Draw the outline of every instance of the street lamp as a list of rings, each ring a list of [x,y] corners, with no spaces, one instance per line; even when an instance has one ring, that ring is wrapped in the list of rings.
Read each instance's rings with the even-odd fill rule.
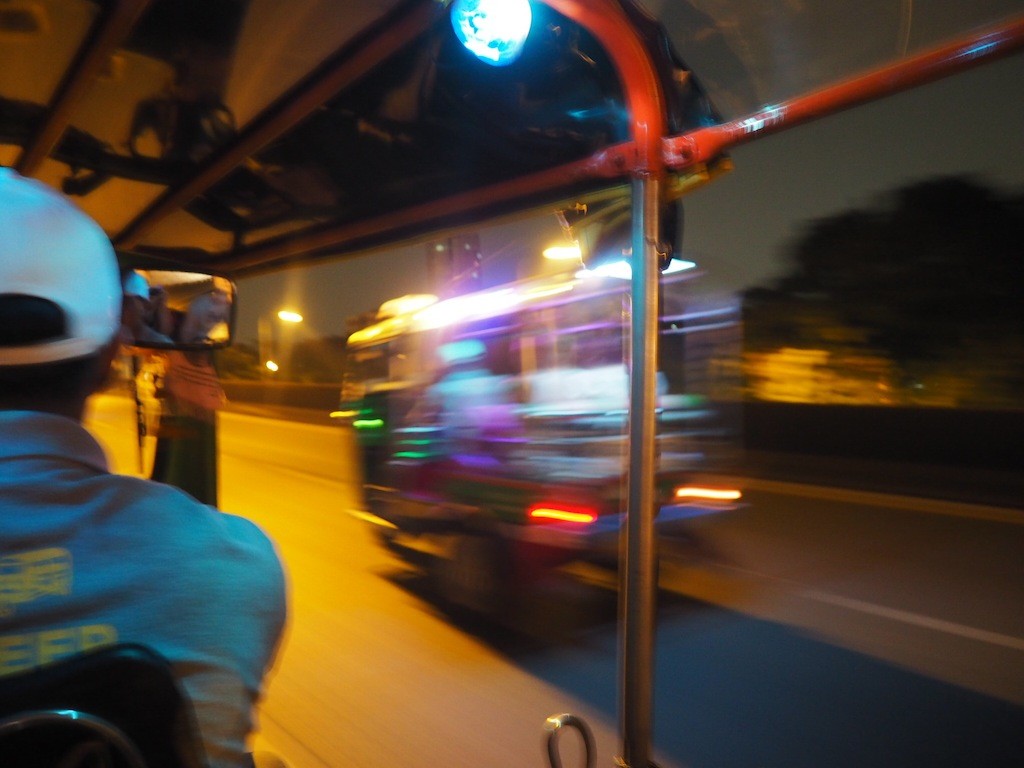
[[[257,330],[259,353],[263,375],[270,373],[277,373],[280,369],[280,365],[275,360],[281,350],[276,350],[274,328],[271,317],[264,315],[259,317]],[[290,310],[283,309],[276,312],[276,319],[283,323],[295,325],[303,322],[303,316],[297,312]]]

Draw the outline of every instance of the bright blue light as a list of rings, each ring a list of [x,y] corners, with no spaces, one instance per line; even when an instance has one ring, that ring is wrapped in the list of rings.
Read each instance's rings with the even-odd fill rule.
[[[532,12],[528,0],[455,0],[451,7],[451,21],[456,35],[466,48],[483,61],[494,66],[503,66],[511,63],[519,57],[532,23]]]

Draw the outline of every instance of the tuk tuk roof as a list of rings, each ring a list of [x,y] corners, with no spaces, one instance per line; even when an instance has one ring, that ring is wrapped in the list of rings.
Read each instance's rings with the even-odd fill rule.
[[[1020,0],[917,4],[904,0],[770,4],[741,0],[592,0],[533,0],[534,23],[521,60],[504,68],[476,62],[458,45],[448,18],[448,2],[417,0],[9,0],[0,7],[0,161],[62,189],[97,219],[119,247],[172,257],[239,276],[354,254],[526,209],[552,208],[623,184],[638,162],[622,150],[651,116],[659,133],[677,137],[731,122],[739,132],[759,127],[776,104],[866,70],[912,57],[950,38],[1012,21]],[[649,117],[631,94],[638,82],[660,95]],[[673,145],[675,170],[694,171],[683,146]],[[720,156],[726,147],[712,142],[701,162]]]

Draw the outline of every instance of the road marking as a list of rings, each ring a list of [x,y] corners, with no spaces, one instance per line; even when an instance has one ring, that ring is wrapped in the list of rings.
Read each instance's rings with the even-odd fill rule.
[[[800,593],[801,597],[889,619],[1008,648],[1019,651],[1024,651],[1024,639],[984,630],[923,615],[877,605],[871,603],[813,590],[806,590]]]
[[[1024,510],[1009,508],[883,493],[779,481],[751,478],[742,480],[745,489],[828,500],[886,507],[896,509],[986,520],[1024,526]]]
[[[704,572],[711,579],[697,589],[692,573],[684,577],[675,576],[683,579],[683,585],[666,580],[662,587],[674,592],[739,610],[751,607],[749,603],[739,602],[731,598],[736,592],[736,584],[761,585],[769,589],[774,588],[778,593],[827,604],[912,625],[1012,649],[1018,651],[1024,651],[1024,639],[914,613],[808,588],[798,581],[736,566],[717,565]],[[670,573],[675,569],[670,565],[662,571]],[[717,571],[719,578],[713,576]]]

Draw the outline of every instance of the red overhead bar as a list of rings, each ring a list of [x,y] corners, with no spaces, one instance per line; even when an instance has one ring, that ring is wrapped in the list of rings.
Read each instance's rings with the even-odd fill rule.
[[[1020,17],[993,30],[967,37],[928,52],[841,82],[812,93],[770,106],[749,116],[719,125],[695,130],[682,136],[666,138],[664,142],[664,160],[669,167],[680,170],[710,161],[729,148],[845,109],[875,99],[930,82],[1020,50],[1024,47],[1024,17]],[[1007,98],[1020,98],[1020,94],[1007,94]]]

